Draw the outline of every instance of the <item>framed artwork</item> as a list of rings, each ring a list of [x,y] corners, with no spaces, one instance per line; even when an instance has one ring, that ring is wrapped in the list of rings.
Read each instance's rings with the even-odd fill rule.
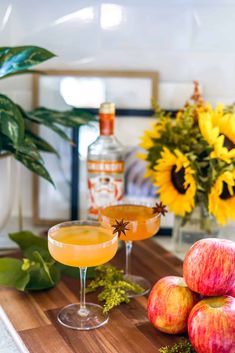
[[[127,159],[128,168],[127,185],[126,191],[138,197],[138,189],[137,185],[141,185],[140,179],[134,182],[136,170],[140,168],[135,161],[135,149],[138,143],[138,138],[147,126],[147,119],[151,119],[153,113],[151,109],[151,98],[157,99],[158,76],[157,72],[139,71],[109,71],[91,70],[81,71],[67,70],[63,71],[53,70],[45,70],[43,75],[33,75],[33,107],[44,106],[51,109],[64,110],[73,107],[85,108],[96,114],[98,113],[97,107],[104,101],[114,101],[117,108],[117,124],[116,129],[117,135],[122,142],[125,135],[124,131],[131,130],[133,135],[129,140],[133,146],[128,146]],[[86,154],[88,145],[98,136],[98,125],[94,123],[87,126],[83,126],[79,129],[67,129],[67,133],[71,134],[77,147],[72,148],[55,134],[44,127],[39,127],[38,133],[48,140],[60,154],[60,159],[50,154],[44,154],[45,163],[55,183],[55,188],[38,176],[33,175],[33,220],[35,225],[43,225],[48,226],[72,218],[85,217],[86,205]],[[148,193],[153,191],[152,187],[148,184],[140,186]],[[133,119],[141,123],[138,129]],[[127,127],[131,123],[131,129]]]

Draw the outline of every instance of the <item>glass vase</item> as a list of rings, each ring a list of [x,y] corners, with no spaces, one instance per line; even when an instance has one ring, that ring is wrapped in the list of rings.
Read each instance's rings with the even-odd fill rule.
[[[208,213],[208,211],[203,203],[198,203],[190,214],[186,215],[185,217],[175,216],[174,223],[172,238],[173,244],[173,249],[178,253],[185,254],[194,243],[199,240],[204,238],[219,237],[220,228],[216,220],[213,216]]]

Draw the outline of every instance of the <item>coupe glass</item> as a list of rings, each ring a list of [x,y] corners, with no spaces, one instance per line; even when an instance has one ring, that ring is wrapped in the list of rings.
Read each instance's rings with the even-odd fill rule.
[[[130,280],[138,284],[143,288],[143,292],[137,294],[133,292],[129,292],[127,296],[132,297],[143,295],[149,292],[151,285],[149,281],[141,276],[134,275],[130,274],[130,261],[133,241],[143,240],[153,236],[157,233],[160,227],[160,213],[153,213],[153,207],[155,206],[148,203],[144,203],[126,202],[124,201],[105,206],[100,209],[100,223],[109,230],[118,220],[120,222],[122,219],[126,222],[128,222],[126,234],[121,233],[119,239],[125,241],[126,250],[126,254],[125,277]]]
[[[48,245],[51,256],[57,261],[63,264],[80,268],[80,303],[70,304],[63,308],[58,314],[58,321],[63,325],[70,328],[80,330],[88,330],[100,327],[108,322],[108,315],[103,313],[103,308],[99,305],[91,303],[86,303],[85,298],[85,287],[87,267],[97,266],[105,263],[112,259],[116,253],[118,246],[118,235],[113,235],[110,229],[102,228],[98,222],[90,221],[70,221],[56,225],[48,230]]]

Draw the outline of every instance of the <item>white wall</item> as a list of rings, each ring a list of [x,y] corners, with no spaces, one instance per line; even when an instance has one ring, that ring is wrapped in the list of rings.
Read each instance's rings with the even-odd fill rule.
[[[203,88],[204,97],[213,104],[218,101],[231,104],[235,99],[235,0],[206,0],[202,1],[184,0],[145,0],[141,1],[123,0],[119,1],[71,0],[67,1],[49,0],[34,1],[30,0],[0,0],[0,46],[8,46],[33,44],[45,47],[57,54],[58,57],[49,61],[42,67],[76,69],[110,69],[155,70],[159,72],[161,82],[180,83],[190,84],[195,79],[199,80]],[[29,110],[31,106],[31,83],[29,75],[0,81],[0,91],[7,94]],[[31,215],[31,174],[24,170],[21,188],[24,195],[24,215]],[[107,15],[109,20],[111,16],[104,4],[115,4],[120,7],[113,9],[122,15],[120,24],[115,27],[107,29]]]

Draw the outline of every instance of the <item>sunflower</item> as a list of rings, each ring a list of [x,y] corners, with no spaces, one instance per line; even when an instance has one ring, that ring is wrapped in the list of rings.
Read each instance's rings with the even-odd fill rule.
[[[142,148],[146,150],[150,150],[155,144],[153,139],[157,139],[161,137],[161,133],[164,129],[164,125],[161,121],[157,123],[152,123],[151,126],[151,130],[145,130],[143,134],[143,136],[141,136],[141,141],[139,145]],[[154,173],[151,168],[149,164],[147,167],[146,165],[146,171],[144,177],[149,178],[147,177],[153,178]],[[139,158],[146,161],[148,156],[148,153],[143,152],[139,152],[135,155]]]
[[[209,195],[209,212],[214,215],[219,223],[223,225],[229,220],[235,220],[235,169],[232,171],[226,171],[221,174],[217,179],[211,189]]]
[[[214,126],[214,121],[213,117],[214,113],[213,111],[207,111],[209,112],[203,111],[201,112],[199,112],[198,118],[199,126],[201,133],[204,138],[208,143],[211,146],[213,146],[219,136],[220,131],[218,126]]]
[[[141,139],[140,146],[141,147],[147,150],[153,147],[154,145],[154,141],[152,140],[159,138],[160,136],[160,131],[162,130],[162,126],[159,124],[154,123],[152,124],[151,125],[151,130],[145,130],[142,137],[141,135]]]
[[[231,161],[231,159],[235,158],[235,146],[229,150],[226,146],[226,138],[224,135],[220,135],[215,142],[214,146],[214,150],[210,153],[211,158],[216,158],[224,160],[226,163],[230,163]]]
[[[187,213],[191,212],[195,205],[196,184],[194,176],[194,170],[191,168],[189,159],[177,149],[172,153],[168,148],[164,147],[161,153],[161,159],[159,159],[155,168],[155,185],[159,188],[158,192],[159,192],[161,201],[168,206],[170,211],[172,211],[177,215],[183,216]]]
[[[217,158],[223,160],[227,163],[230,163],[232,158],[235,158],[235,115],[230,113],[224,113],[223,105],[219,104],[214,111],[212,110],[207,112],[203,112],[199,113],[199,126],[201,133],[204,138],[213,149],[214,150],[210,153],[211,158]]]

